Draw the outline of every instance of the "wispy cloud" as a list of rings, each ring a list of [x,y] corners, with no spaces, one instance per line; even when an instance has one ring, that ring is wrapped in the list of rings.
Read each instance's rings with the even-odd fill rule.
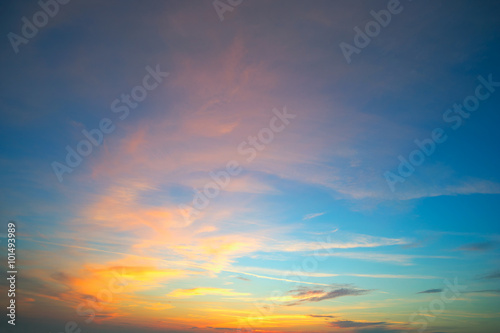
[[[315,218],[321,216],[325,214],[325,212],[320,212],[322,213],[314,213],[308,214],[303,217],[303,220],[307,220]]]
[[[458,250],[464,251],[483,252],[491,250],[496,248],[498,244],[497,242],[489,241],[485,241],[487,242],[482,242],[466,244],[459,247]]]
[[[409,240],[402,238],[394,238],[382,237],[360,234],[344,232],[345,233],[335,232],[335,239],[332,239],[332,235],[328,235],[325,240],[319,240],[315,242],[301,242],[293,241],[279,242],[268,249],[270,250],[288,252],[300,252],[321,250],[340,249],[370,248],[386,246],[403,245],[410,243]]]
[[[342,274],[340,275],[351,276],[359,277],[376,278],[381,278],[400,279],[439,279],[440,277],[428,275],[408,275],[388,274]]]
[[[390,274],[378,274],[342,273],[311,272],[300,271],[282,270],[269,268],[253,267],[236,267],[239,271],[252,272],[257,272],[277,276],[284,276],[291,277],[295,276],[300,277],[307,277],[322,278],[344,276],[362,277],[371,278],[378,278],[401,279],[437,279],[440,277],[428,275],[412,275]]]
[[[500,294],[500,289],[482,289],[484,290],[480,290],[466,291],[462,293],[467,294],[473,294],[478,293],[480,294],[485,293],[496,294]]]
[[[278,300],[285,302],[285,305],[292,306],[300,304],[306,302],[319,302],[325,300],[348,296],[358,296],[365,295],[371,291],[369,290],[347,287],[337,288],[333,287],[320,289],[313,289],[302,287],[297,289],[289,291],[289,295],[282,297],[278,298]]]
[[[186,297],[199,296],[207,295],[228,296],[247,296],[251,294],[245,293],[236,292],[230,289],[217,288],[207,287],[197,287],[199,288],[183,289],[177,289],[166,295],[169,297],[182,298]]]
[[[494,294],[492,295],[500,294],[500,289],[483,289],[481,290],[476,290],[464,291],[461,293],[466,294]],[[429,289],[416,293],[419,294],[430,294],[439,293],[443,292],[443,289]]]
[[[272,280],[302,284],[312,285],[325,286],[329,286],[329,284],[321,283],[296,280],[285,278],[275,277],[262,275],[258,274],[254,274],[249,272],[240,271],[225,269],[225,271],[235,273],[247,275],[259,278]]]
[[[319,255],[324,256],[339,257],[351,259],[356,259],[376,262],[389,263],[408,266],[413,264],[412,260],[417,259],[454,259],[454,257],[446,256],[437,256],[415,255],[391,254],[378,253],[366,252],[339,252],[335,253],[323,253]]]
[[[234,278],[239,279],[240,279],[240,280],[248,282],[252,280],[249,279],[241,276],[237,276]]]

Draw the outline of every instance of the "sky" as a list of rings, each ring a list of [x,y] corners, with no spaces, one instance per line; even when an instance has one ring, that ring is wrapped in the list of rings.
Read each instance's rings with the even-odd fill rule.
[[[10,281],[0,280],[1,332],[94,333],[136,332],[391,333],[417,332],[440,333],[497,332],[500,324],[500,160],[499,156],[500,90],[500,4],[496,1],[383,0],[367,1],[224,0],[20,1],[1,4],[0,93],[0,199],[2,276],[8,276],[9,222],[15,224],[16,297],[9,296]],[[16,307],[14,326],[6,308],[14,298]]]

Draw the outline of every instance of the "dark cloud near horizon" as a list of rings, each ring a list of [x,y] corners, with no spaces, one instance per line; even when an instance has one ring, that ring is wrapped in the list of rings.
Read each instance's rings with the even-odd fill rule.
[[[325,300],[332,299],[345,296],[359,296],[364,295],[370,292],[371,290],[360,289],[354,288],[345,287],[334,289],[330,291],[323,289],[309,289],[304,287],[290,291],[290,293],[295,294],[292,296],[298,300],[296,301],[285,305],[290,306],[299,304],[305,302],[317,302]]]
[[[493,249],[497,247],[498,243],[499,242],[488,241],[486,242],[482,242],[466,244],[459,247],[458,250],[465,251],[479,252],[488,251]]]
[[[366,328],[362,328],[355,331],[357,333],[401,333],[401,330],[396,330],[381,326],[382,327],[375,327],[369,328],[371,327]]]
[[[417,293],[418,294],[426,294],[435,293],[439,293],[443,291],[443,289],[427,289],[429,290],[425,290]]]
[[[465,291],[461,292],[464,294],[481,293],[499,293],[500,295],[500,289],[484,289],[482,290],[477,290]],[[430,294],[443,292],[443,289],[429,289],[416,293],[419,294]]]
[[[479,293],[496,293],[500,294],[500,289],[484,289],[486,290],[481,290],[469,291],[463,292],[464,294]]]
[[[335,318],[338,316],[330,315],[316,315],[310,314],[307,316],[318,318]]]
[[[487,275],[482,278],[484,279],[496,279],[500,278],[500,271],[498,271]]]
[[[346,320],[340,320],[338,321],[330,322],[330,325],[337,328],[356,328],[363,327],[376,326],[380,326],[387,325],[387,322],[362,322]]]

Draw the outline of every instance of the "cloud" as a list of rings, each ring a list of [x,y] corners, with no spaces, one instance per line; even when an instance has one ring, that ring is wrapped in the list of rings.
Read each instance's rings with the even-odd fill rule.
[[[373,278],[381,278],[400,279],[436,279],[440,278],[436,276],[422,275],[407,275],[387,274],[343,274],[341,275],[350,276],[362,277]]]
[[[396,329],[398,330],[388,328],[383,326],[379,326],[381,327],[371,327],[361,328],[357,330],[356,329],[356,333],[400,333],[403,331],[399,329]],[[431,332],[434,333],[444,333],[442,332]],[[403,332],[405,332],[404,329]]]
[[[105,282],[111,281],[115,281],[126,286],[128,292],[139,291],[160,287],[163,282],[184,277],[194,273],[179,269],[169,269],[159,268],[152,266],[126,266],[106,266],[94,268],[87,268],[78,276],[72,277],[68,277],[67,282],[69,286],[79,292],[96,295],[99,290]]]
[[[306,220],[313,219],[313,218],[321,216],[325,214],[325,212],[321,212],[323,213],[313,213],[305,215],[302,220]]]
[[[152,303],[146,306],[143,307],[146,309],[156,311],[160,311],[169,309],[174,308],[174,306],[170,304],[166,303],[156,302],[157,303]]]
[[[487,275],[482,278],[484,279],[500,279],[500,271],[498,271]]]
[[[245,281],[249,282],[247,281],[252,281],[249,279],[244,277],[238,276],[236,277],[235,278]]]
[[[332,327],[342,329],[352,329],[348,332],[359,333],[399,333],[406,330],[394,327],[389,327],[390,325],[394,325],[393,323],[381,321],[377,322],[363,321],[339,320],[328,323]]]
[[[425,290],[417,293],[418,294],[424,294],[439,293],[443,291],[443,289],[427,289],[429,290]]]
[[[324,286],[329,286],[328,284],[311,282],[296,280],[289,279],[285,278],[282,278],[267,276],[241,271],[232,270],[228,269],[224,269],[224,271],[229,272],[241,274],[243,274],[256,277],[258,278],[274,280],[287,282],[291,282],[301,284],[315,285]]]
[[[391,238],[344,232],[336,232],[335,235],[336,240],[332,239],[332,235],[328,235],[325,239],[319,239],[315,242],[303,242],[291,241],[281,242],[269,247],[269,251],[297,252],[314,251],[319,250],[342,249],[365,248],[370,248],[386,246],[403,245],[410,243],[407,239],[401,238]]]
[[[331,322],[330,325],[336,328],[357,328],[375,326],[387,325],[387,323],[385,322],[366,322],[358,321],[343,320],[339,321]]]
[[[219,327],[213,327],[213,329],[220,330],[232,330],[236,331],[241,329],[235,328]]]
[[[94,126],[90,120],[106,116],[117,118],[108,110],[109,102],[136,82],[136,69],[157,61],[173,74],[126,122],[116,122],[117,128],[63,184],[50,185],[60,197],[72,198],[71,206],[53,199],[62,227],[75,233],[66,239],[73,248],[63,247],[65,257],[80,267],[89,262],[103,262],[103,255],[130,259],[130,255],[147,255],[145,263],[130,269],[128,296],[141,288],[162,287],[140,296],[164,295],[171,291],[190,296],[241,294],[236,290],[213,288],[176,289],[207,285],[185,279],[194,273],[177,267],[204,267],[203,282],[210,273],[212,282],[217,284],[216,274],[237,262],[254,262],[244,258],[258,251],[310,251],[328,249],[371,248],[406,244],[406,239],[353,235],[324,244],[310,242],[297,232],[297,239],[285,239],[280,231],[268,233],[262,221],[255,221],[256,214],[268,224],[275,222],[269,215],[276,211],[287,220],[288,206],[263,195],[276,194],[276,189],[290,189],[286,203],[299,209],[305,197],[316,203],[324,202],[305,191],[264,180],[278,178],[289,185],[311,185],[344,198],[382,198],[388,186],[373,187],[365,180],[383,178],[373,160],[394,159],[395,143],[407,144],[399,135],[407,127],[397,124],[404,114],[377,119],[377,107],[346,108],[352,95],[356,104],[361,102],[391,101],[381,90],[389,90],[381,72],[374,73],[361,66],[362,80],[373,93],[369,93],[348,78],[356,78],[357,66],[331,66],[333,47],[321,48],[324,40],[329,45],[340,29],[352,32],[352,13],[330,7],[315,6],[316,19],[332,30],[311,30],[310,22],[301,20],[305,12],[286,2],[266,7],[235,11],[242,19],[220,24],[209,4],[185,5],[181,2],[171,2],[173,7],[151,6],[151,15],[141,16],[148,7],[140,5],[127,12],[120,6],[107,6],[93,21],[106,24],[115,35],[110,35],[98,24],[81,31],[85,41],[95,34],[94,44],[107,49],[102,52],[77,43],[64,54],[62,66],[42,66],[41,72],[25,66],[18,66],[20,71],[46,74],[51,67],[57,72],[52,75],[71,89],[62,91],[64,103],[75,107],[52,107],[22,95],[33,90],[31,84],[16,94],[36,105],[33,111],[54,110],[72,111],[67,118],[81,120],[80,126]],[[175,208],[178,203],[189,203],[193,197],[192,188],[198,188],[210,180],[209,173],[220,169],[227,160],[240,157],[235,150],[239,142],[268,124],[271,109],[286,104],[298,114],[296,127],[288,129],[263,151],[251,165],[245,165],[245,174],[233,179],[200,219],[185,221],[182,211]],[[52,283],[87,294],[98,292],[112,277],[106,269],[95,268],[76,273],[48,254],[40,263],[55,262],[66,270],[52,275]],[[311,302],[364,293],[356,288],[323,288],[314,286],[321,291],[295,295],[297,300]],[[54,138],[28,129],[13,132],[34,134],[34,147],[48,147],[46,159],[50,157],[54,141],[47,145],[39,140]],[[39,84],[47,75],[40,75],[34,90],[46,98],[56,100],[56,94],[42,92],[46,86],[57,91],[55,84]],[[324,267],[329,271],[308,273],[312,281],[338,276],[336,267]],[[198,326],[195,301],[195,307],[176,313]],[[80,139],[80,128],[76,128],[63,138],[60,147]],[[266,280],[266,288],[288,280],[251,274],[244,275]],[[393,70],[396,86],[415,85],[415,81],[401,78],[401,71]],[[34,223],[53,220],[46,214],[29,215],[29,211],[22,215]],[[392,274],[351,274],[359,277],[402,278]],[[272,20],[256,21],[247,16],[253,12],[260,17],[263,9]],[[219,205],[228,197],[235,198],[242,206]],[[149,267],[151,258],[167,265],[168,269]],[[84,252],[87,257],[78,261],[69,250]],[[255,229],[245,230],[243,219],[255,224]],[[344,96],[343,87],[355,87],[351,96]],[[53,129],[60,133],[67,132],[56,121]],[[264,232],[279,241],[262,241]],[[399,258],[392,262],[410,263],[413,258]],[[151,306],[161,309],[169,306],[155,301]],[[182,279],[180,286],[169,283],[173,278]],[[322,220],[310,216],[306,225]],[[23,166],[16,163],[13,168],[25,173]],[[300,9],[310,9],[310,5],[302,1]],[[350,265],[356,270],[365,271],[362,265]],[[35,117],[52,123],[53,117]],[[382,232],[388,226],[383,223],[376,229]],[[379,137],[378,130],[387,133],[388,138]],[[251,32],[242,22],[252,22]],[[30,159],[30,164],[41,170],[38,163]],[[70,96],[77,89],[82,98]],[[337,18],[349,23],[343,28]],[[323,210],[312,207],[312,215]],[[402,124],[424,123],[404,120]],[[383,107],[390,112],[399,107]],[[332,201],[334,211],[340,201]],[[66,71],[75,77],[61,76]],[[116,15],[108,15],[110,7]],[[86,21],[82,16],[74,22]],[[424,267],[418,272],[430,272]],[[111,268],[122,264],[105,265]]]
[[[458,250],[465,251],[477,251],[482,252],[494,249],[498,244],[497,242],[488,241],[486,242],[482,242],[466,244],[462,246],[459,247]]]
[[[500,194],[500,183],[497,183],[486,180],[478,179],[470,179],[457,181],[452,179],[447,179],[448,184],[444,182],[438,186],[432,186],[432,183],[422,183],[407,187],[404,192],[398,193],[397,198],[401,200],[410,200],[429,197],[450,196],[478,194]]]
[[[312,272],[284,270],[275,269],[271,268],[251,267],[234,267],[243,271],[248,272],[254,272],[278,276],[295,277],[304,277],[302,276],[311,277],[315,277],[319,278],[326,277],[333,277],[338,276],[341,274],[332,273]]]
[[[92,302],[96,304],[100,316],[96,316],[96,320],[109,320],[127,313],[127,307],[131,304],[141,304],[141,307],[159,310],[174,307],[167,304],[160,304],[152,298],[145,300],[140,297],[136,297],[137,293],[143,292],[153,289],[161,288],[163,283],[181,277],[185,277],[190,274],[181,270],[159,268],[152,266],[123,266],[110,263],[104,265],[94,263],[71,269],[66,265],[66,271],[34,270],[28,270],[24,272],[35,278],[35,284],[29,282],[24,284],[29,286],[29,293],[39,304],[43,304],[48,300],[54,301],[50,306],[56,308],[60,306],[75,306],[79,304]],[[56,252],[52,258],[57,258],[56,263],[61,263],[60,257]],[[127,262],[133,264],[133,258]]]
[[[402,265],[406,266],[414,264],[410,260],[417,259],[451,259],[454,257],[446,256],[436,256],[414,255],[390,254],[377,253],[367,252],[339,252],[335,253],[323,253],[319,255],[324,256],[341,257],[343,258],[365,260],[368,261],[390,263]]]
[[[369,274],[347,273],[337,273],[315,272],[296,271],[286,270],[282,270],[269,268],[253,267],[235,267],[241,271],[248,272],[255,272],[272,275],[278,276],[295,277],[308,277],[323,278],[327,277],[348,276],[371,278],[378,278],[401,279],[436,279],[439,278],[435,276],[421,275],[409,275],[387,274]]]
[[[480,290],[464,291],[461,293],[466,294],[473,294],[480,293],[478,294],[485,293],[496,294],[500,294],[500,289],[483,289],[485,290]],[[416,293],[419,294],[428,294],[439,293],[443,291],[443,289],[428,289],[430,290],[426,290]]]
[[[51,275],[51,276],[54,280],[65,283],[70,281],[70,276],[69,276],[63,272],[57,272],[52,274]]]
[[[199,288],[183,289],[177,289],[166,295],[169,297],[173,297],[180,298],[196,296],[210,295],[225,296],[247,296],[251,294],[247,293],[243,293],[235,292],[230,289],[217,288],[207,287],[197,287]]]
[[[462,293],[466,294],[483,293],[500,294],[500,289],[491,289],[487,290],[482,290],[468,291]]]
[[[338,316],[330,315],[319,315],[309,314],[308,316],[316,318],[335,318]]]
[[[346,287],[338,288],[334,289],[334,287],[327,289],[312,289],[303,287],[290,291],[288,296],[286,296],[279,298],[282,301],[289,302],[284,305],[291,306],[300,304],[304,302],[319,302],[325,300],[348,296],[359,296],[364,295],[370,292],[370,290],[359,289]]]

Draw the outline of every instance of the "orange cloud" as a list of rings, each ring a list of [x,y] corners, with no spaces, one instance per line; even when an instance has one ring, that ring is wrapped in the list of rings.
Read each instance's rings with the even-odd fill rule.
[[[176,269],[159,269],[155,267],[149,266],[113,266],[115,267],[110,267],[90,270],[90,271],[107,276],[111,276],[114,272],[118,272],[123,279],[138,282],[142,282],[149,283],[163,280],[168,279],[172,277],[181,277],[185,275],[184,271]]]
[[[248,293],[243,293],[235,292],[230,289],[217,288],[205,287],[198,287],[200,288],[184,289],[177,289],[166,295],[172,297],[187,297],[205,295],[231,296],[244,296],[251,295]]]

